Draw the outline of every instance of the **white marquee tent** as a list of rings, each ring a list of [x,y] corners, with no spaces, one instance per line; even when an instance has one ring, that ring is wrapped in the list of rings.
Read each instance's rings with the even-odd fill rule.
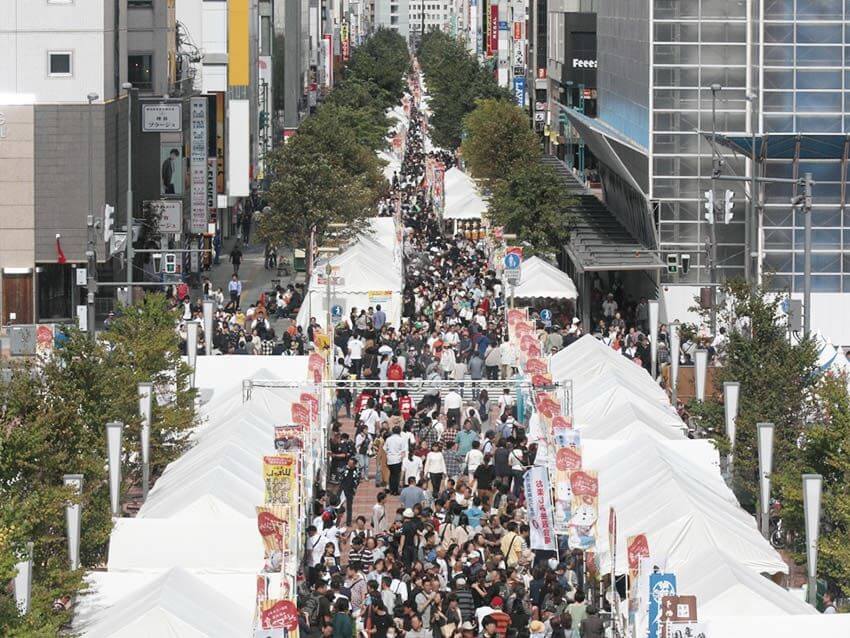
[[[522,262],[520,283],[513,289],[512,293],[515,298],[543,298],[566,299],[577,299],[578,295],[577,288],[569,276],[555,266],[536,256],[532,256]]]

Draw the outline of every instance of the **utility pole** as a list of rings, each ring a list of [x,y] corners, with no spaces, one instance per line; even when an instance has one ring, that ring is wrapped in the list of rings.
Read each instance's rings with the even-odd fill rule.
[[[813,183],[812,173],[807,172],[799,182],[802,192],[797,194],[792,200],[792,205],[801,207],[804,217],[804,316],[804,335],[808,338],[811,328],[811,264],[812,242],[812,222],[811,218],[812,208],[812,187]]]
[[[711,209],[709,213],[712,217],[709,221],[711,238],[709,263],[711,290],[710,321],[711,334],[715,336],[717,327],[717,313],[716,309],[717,297],[716,291],[717,277],[717,251],[716,230],[717,214],[716,185],[717,179],[721,172],[722,160],[717,152],[716,139],[717,130],[716,121],[716,108],[717,94],[722,88],[721,84],[715,83],[711,85],[712,99],[712,148]]]
[[[133,113],[132,107],[133,101],[133,87],[132,83],[126,82],[121,87],[127,91],[128,109],[127,146],[127,171],[126,218],[127,222],[126,229],[126,251],[127,273],[127,281],[132,285],[133,279],[133,267],[134,257],[132,235],[133,209],[132,166],[132,153]],[[128,287],[128,293],[130,297],[129,301],[132,303],[132,287]]]
[[[87,329],[91,340],[95,341],[96,337],[95,320],[95,297],[97,290],[97,275],[96,270],[97,266],[96,251],[96,225],[94,213],[93,182],[93,140],[92,103],[99,98],[96,93],[89,93],[87,97],[88,103],[88,143],[89,213],[87,217],[87,252]]]

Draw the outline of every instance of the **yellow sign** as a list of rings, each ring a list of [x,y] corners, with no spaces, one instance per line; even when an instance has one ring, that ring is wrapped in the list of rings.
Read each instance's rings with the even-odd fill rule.
[[[228,86],[249,86],[249,44],[250,40],[249,27],[249,5],[248,0],[229,0],[228,5]]]
[[[392,291],[388,290],[384,290],[382,291],[368,291],[368,300],[370,305],[386,303],[390,303],[392,299]]]
[[[297,508],[298,482],[298,456],[292,452],[263,457],[263,473],[265,488],[265,505],[285,505]]]

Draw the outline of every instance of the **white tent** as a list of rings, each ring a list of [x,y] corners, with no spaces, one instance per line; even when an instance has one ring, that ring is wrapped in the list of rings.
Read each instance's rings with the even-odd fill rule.
[[[600,381],[599,392],[591,395],[576,392],[575,398],[574,421],[578,424],[593,424],[611,418],[615,415],[623,413],[625,407],[632,407],[639,410],[649,419],[660,425],[676,428],[684,427],[680,417],[670,407],[666,408],[637,391],[619,386],[615,379],[606,383]]]
[[[718,636],[724,638],[749,638],[765,636],[772,638],[799,638],[804,637],[831,638],[847,638],[850,634],[850,614],[763,616],[749,614],[737,616],[713,616],[707,619],[707,636],[711,637]]]
[[[400,323],[402,304],[401,294],[403,282],[401,251],[396,238],[394,223],[391,218],[375,218],[370,221],[371,230],[358,238],[340,254],[335,255],[328,260],[317,260],[309,288],[295,321],[304,328],[308,325],[310,317],[316,317],[321,326],[326,323],[327,310],[326,303],[328,292],[325,280],[325,268],[329,260],[332,271],[330,290],[331,304],[342,306],[344,317],[354,308],[363,309],[380,304],[387,316],[388,324],[396,326]]]
[[[488,207],[485,201],[476,193],[470,193],[460,196],[453,196],[447,192],[444,205],[443,216],[446,219],[466,220],[471,219],[481,219],[486,212]]]
[[[195,508],[182,515],[164,519],[146,518],[126,518],[118,519],[110,537],[108,567],[109,571],[164,571],[177,567],[216,573],[256,571],[263,563],[263,545],[257,526],[256,517],[238,517],[216,516],[211,512],[204,515]],[[259,500],[253,503],[262,503],[262,493]]]
[[[607,529],[609,506],[617,512],[618,531],[617,573],[625,573],[627,567],[626,536],[646,533],[652,553],[667,557],[667,561],[687,563],[700,554],[724,552],[733,560],[756,573],[788,572],[787,564],[760,534],[752,517],[741,508],[717,471],[692,462],[670,446],[646,437],[633,440],[604,456],[587,460],[584,467],[597,470],[599,477],[599,530]],[[610,560],[607,534],[599,533],[596,546],[599,552],[603,571],[609,570]]]
[[[687,438],[683,428],[672,427],[668,424],[661,424],[643,412],[639,406],[632,404],[624,404],[611,412],[605,417],[590,423],[578,423],[574,426],[581,432],[583,441],[590,439],[621,440],[629,440],[646,436],[662,440],[683,440]]]
[[[195,375],[196,387],[203,389],[212,389],[214,393],[226,389],[231,391],[235,388],[241,388],[241,380],[251,378],[259,371],[268,372],[272,378],[298,380],[307,378],[308,356],[198,356]]]
[[[74,630],[87,638],[170,638],[192,638],[241,636],[250,633],[253,621],[256,580],[255,574],[228,578],[231,582],[226,586],[233,592],[229,596],[208,582],[182,569],[173,569],[155,578],[114,576],[100,572],[90,579],[93,587],[81,596],[75,609]],[[245,604],[235,602],[237,595]]]
[[[460,196],[475,192],[477,188],[473,179],[459,168],[455,166],[446,171],[444,178],[444,188],[447,193],[456,194]]]
[[[386,163],[383,169],[383,175],[388,181],[392,180],[394,173],[400,171],[401,165],[401,161],[393,155],[385,151],[382,150],[377,153],[378,158]]]
[[[584,383],[592,387],[600,380],[615,373],[629,384],[634,389],[638,389],[651,400],[665,406],[670,405],[665,391],[654,381],[646,370],[591,335],[585,335],[564,349],[553,355],[550,361],[550,370],[555,380],[572,379],[574,387]]]
[[[568,274],[535,255],[522,262],[520,283],[513,290],[513,296],[520,298],[539,298],[574,299],[578,298],[578,291]]]

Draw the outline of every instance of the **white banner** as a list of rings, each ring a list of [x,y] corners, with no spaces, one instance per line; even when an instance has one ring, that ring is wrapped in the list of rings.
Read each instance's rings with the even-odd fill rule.
[[[207,155],[207,97],[191,98],[190,141],[190,229],[190,233],[201,234],[207,231],[208,208]]]
[[[547,469],[541,466],[534,466],[524,474],[524,487],[530,527],[530,549],[535,550],[556,550],[556,538],[553,524],[551,487]]]

